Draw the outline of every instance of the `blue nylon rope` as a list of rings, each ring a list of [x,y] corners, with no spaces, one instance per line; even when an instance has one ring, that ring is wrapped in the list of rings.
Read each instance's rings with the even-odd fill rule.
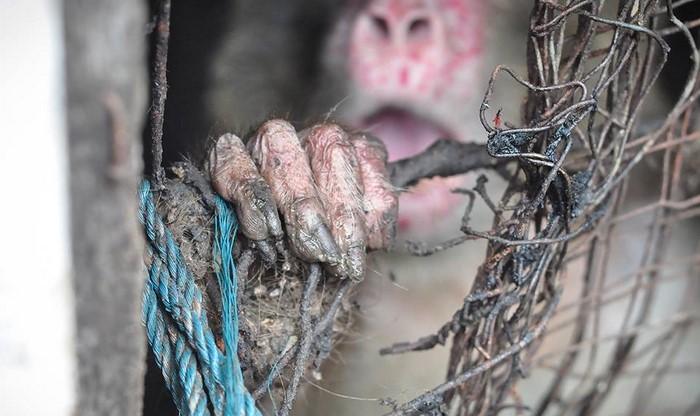
[[[225,353],[219,350],[202,306],[202,294],[185,264],[176,242],[158,214],[151,196],[150,183],[143,180],[140,189],[140,202],[139,217],[144,226],[147,242],[147,255],[145,260],[148,276],[143,295],[143,318],[150,347],[162,372],[167,386],[181,415],[209,415],[211,407],[215,416],[261,416],[254,400],[244,386],[241,367],[237,355],[238,333],[237,278],[232,252],[237,226],[235,215],[226,202],[218,197],[216,203],[215,238],[213,253],[222,300],[222,325]]]

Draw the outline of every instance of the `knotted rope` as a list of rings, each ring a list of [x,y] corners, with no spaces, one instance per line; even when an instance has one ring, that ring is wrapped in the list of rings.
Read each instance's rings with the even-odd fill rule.
[[[232,252],[237,226],[235,215],[224,200],[216,198],[215,237],[213,257],[222,300],[222,328],[225,353],[217,347],[215,338],[208,324],[206,312],[202,306],[202,295],[183,259],[180,251],[171,233],[165,226],[157,211],[151,195],[150,182],[144,181],[140,188],[140,202],[139,217],[144,226],[147,242],[147,253],[145,261],[148,274],[143,296],[143,320],[146,327],[148,340],[156,361],[162,372],[167,386],[181,415],[195,415],[252,416],[261,416],[254,400],[245,387],[237,354],[238,334],[237,277]]]

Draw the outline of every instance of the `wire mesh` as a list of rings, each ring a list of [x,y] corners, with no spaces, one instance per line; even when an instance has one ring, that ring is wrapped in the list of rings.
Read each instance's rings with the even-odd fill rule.
[[[502,65],[493,70],[481,107],[480,119],[489,136],[487,147],[491,156],[513,161],[507,170],[508,186],[500,200],[492,199],[482,178],[472,190],[461,190],[470,201],[462,223],[462,236],[431,247],[413,245],[414,253],[425,256],[475,238],[488,239],[487,253],[462,307],[435,334],[387,349],[386,354],[425,349],[448,342],[452,343],[445,382],[405,404],[395,405],[392,414],[498,414],[505,410],[514,414],[699,414],[700,391],[697,387],[700,365],[692,351],[700,337],[697,330],[700,260],[698,173],[700,150],[698,69],[700,56],[691,30],[699,21],[682,22],[673,12],[691,1],[570,1],[534,0],[527,43],[527,74],[521,75]],[[665,108],[652,91],[671,51],[665,37],[679,33],[689,48],[690,70],[680,95]],[[509,79],[526,91],[520,126],[503,121],[499,111],[491,124],[493,88]],[[470,224],[470,213],[478,197],[493,211],[493,225],[490,231],[474,230]],[[521,381],[534,372],[544,373],[535,389]],[[533,400],[524,401],[521,390],[537,390]]]

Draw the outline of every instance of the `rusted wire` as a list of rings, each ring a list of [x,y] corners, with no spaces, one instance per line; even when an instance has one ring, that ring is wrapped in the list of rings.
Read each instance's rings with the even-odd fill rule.
[[[635,364],[638,382],[629,399],[629,414],[641,414],[668,372],[679,365],[674,361],[698,315],[689,311],[694,299],[679,300],[679,309],[660,320],[651,313],[661,284],[669,280],[661,272],[674,269],[674,277],[691,287],[698,274],[697,254],[680,259],[670,254],[671,229],[700,215],[700,198],[683,192],[683,184],[694,172],[688,154],[700,156],[698,72],[700,56],[690,29],[697,22],[680,22],[673,11],[690,1],[620,1],[610,17],[611,5],[595,0],[571,1],[535,0],[531,13],[527,60],[528,73],[523,77],[505,66],[497,66],[489,79],[480,112],[481,123],[489,136],[487,147],[493,157],[514,161],[516,168],[500,203],[490,202],[484,188],[464,191],[470,199],[460,236],[432,246],[413,242],[408,248],[417,255],[429,255],[479,237],[488,240],[487,253],[461,309],[433,335],[383,349],[382,354],[413,352],[448,343],[452,345],[445,382],[402,405],[395,405],[390,415],[438,414],[476,415],[495,414],[506,408],[529,408],[532,414],[594,414],[599,411],[619,379]],[[516,388],[529,368],[544,364],[537,356],[537,346],[553,331],[545,329],[561,298],[563,265],[578,260],[585,264],[575,274],[582,287],[565,309],[571,317],[553,328],[571,330],[571,337],[553,365],[552,355],[544,356],[554,376],[537,403],[524,403]],[[691,51],[691,68],[683,91],[653,129],[637,127],[652,88],[667,61],[669,47],[664,37],[674,33],[682,33]],[[503,129],[488,122],[493,90],[503,73],[526,91],[522,126]],[[638,241],[646,239],[638,270],[622,278],[611,274],[611,247],[625,222],[651,216],[642,230],[636,229]],[[633,170],[646,161],[653,165],[662,152],[660,197],[641,208],[631,209],[628,199]],[[483,198],[494,212],[494,225],[490,231],[472,230],[468,221],[474,198]],[[619,333],[604,336],[601,332],[603,306],[615,302],[626,303]],[[689,397],[687,403],[677,403],[679,413],[697,408],[698,398]],[[648,328],[665,328],[664,337],[643,336]],[[615,344],[610,355],[600,352],[603,341]],[[622,284],[624,291],[609,292]],[[577,246],[570,254],[568,248],[572,242]]]

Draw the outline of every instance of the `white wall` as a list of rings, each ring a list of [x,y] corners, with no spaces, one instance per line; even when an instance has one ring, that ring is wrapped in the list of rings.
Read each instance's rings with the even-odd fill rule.
[[[0,378],[0,415],[68,415],[74,413],[75,391],[75,369],[73,339],[74,328],[72,290],[70,276],[70,241],[68,216],[67,146],[63,83],[63,39],[61,19],[61,2],[57,0],[0,0],[0,233]]]

